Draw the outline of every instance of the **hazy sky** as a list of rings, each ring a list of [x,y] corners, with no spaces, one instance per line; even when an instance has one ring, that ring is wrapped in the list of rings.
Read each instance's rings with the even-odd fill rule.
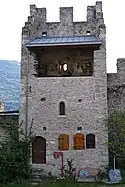
[[[86,21],[86,11],[87,5],[94,5],[96,0],[39,0],[19,0],[21,1],[15,0],[1,0],[0,5],[1,5],[0,16],[0,25],[1,23],[0,32],[0,59],[12,60],[16,60],[20,61],[21,57],[20,53],[21,45],[21,29],[23,25],[24,27],[24,22],[27,21],[27,16],[29,16],[29,4],[35,4],[39,7],[47,7],[47,21],[59,21],[59,6],[74,6],[74,21]],[[105,22],[107,30],[107,66],[108,72],[116,72],[116,58],[125,58],[125,24],[125,0],[102,0],[103,4],[103,9]]]

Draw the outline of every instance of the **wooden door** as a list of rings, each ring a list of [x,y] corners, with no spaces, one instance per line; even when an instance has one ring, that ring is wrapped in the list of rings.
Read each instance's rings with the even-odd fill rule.
[[[46,141],[43,137],[37,136],[33,142],[32,145],[32,163],[39,164],[45,164],[46,162]]]

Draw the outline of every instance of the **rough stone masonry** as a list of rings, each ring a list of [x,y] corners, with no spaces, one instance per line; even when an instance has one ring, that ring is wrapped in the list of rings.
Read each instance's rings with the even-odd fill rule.
[[[108,74],[108,100],[107,97],[107,81],[106,58],[106,27],[104,23],[102,8],[102,2],[97,1],[95,5],[87,7],[87,21],[83,22],[73,22],[73,7],[60,7],[60,22],[46,22],[46,8],[38,8],[34,5],[30,5],[30,16],[22,29],[21,78],[21,96],[20,119],[24,121],[24,127],[28,132],[32,119],[33,121],[32,130],[35,136],[44,138],[45,142],[42,150],[42,143],[36,142],[34,150],[32,150],[32,154],[38,153],[37,154],[31,161],[32,166],[43,168],[45,172],[51,171],[53,175],[60,175],[61,163],[61,156],[57,159],[54,158],[53,153],[60,151],[59,144],[59,134],[67,134],[69,138],[68,142],[69,146],[68,150],[62,150],[64,157],[64,165],[67,159],[73,158],[74,166],[78,169],[81,167],[85,167],[100,168],[108,164],[108,146],[106,142],[108,141],[108,130],[104,122],[108,114],[108,108],[110,113],[116,106],[120,108],[124,106],[116,91],[113,91],[124,87],[124,79],[125,59],[118,59],[118,74]],[[70,47],[66,48],[62,47],[56,49],[50,46],[49,48],[35,48],[31,52],[26,46],[27,43],[37,37],[85,36],[89,34],[91,36],[97,36],[102,41],[102,45],[98,49],[94,49],[88,46],[88,48],[82,48],[76,47],[71,49]],[[74,149],[75,140],[73,135],[82,133],[84,138],[79,141],[84,141],[84,146],[80,149]],[[63,76],[59,72],[64,62],[71,70],[70,76]],[[93,134],[95,138],[95,147],[91,148],[92,147],[87,148],[87,134]],[[59,115],[59,106],[61,101],[65,104],[65,115]],[[40,158],[40,149],[45,157],[43,163],[39,162]],[[91,65],[91,71],[87,74],[85,72],[87,66],[89,68]],[[123,99],[125,97],[122,89]],[[113,94],[118,95],[115,98]],[[117,99],[118,105],[115,104]],[[48,71],[48,75],[44,73]],[[81,69],[78,71],[80,65]]]

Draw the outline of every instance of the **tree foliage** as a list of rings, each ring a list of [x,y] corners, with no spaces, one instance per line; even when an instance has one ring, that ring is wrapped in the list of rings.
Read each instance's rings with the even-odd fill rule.
[[[27,179],[29,178],[30,174],[30,163],[29,165],[30,157],[30,148],[31,142],[33,138],[31,131],[29,132],[27,136],[25,136],[21,127],[21,123],[20,126],[17,119],[13,119],[10,117],[8,117],[8,120],[3,120],[1,124],[0,123],[0,128],[4,129],[4,130],[6,134],[5,140],[0,143],[0,182],[2,183],[6,183],[14,181],[19,182],[22,180]]]
[[[110,158],[115,156],[117,160],[121,160],[123,158],[124,161],[125,159],[125,111],[115,111],[111,114],[110,114],[107,120],[108,128],[109,137],[108,141],[109,149]]]

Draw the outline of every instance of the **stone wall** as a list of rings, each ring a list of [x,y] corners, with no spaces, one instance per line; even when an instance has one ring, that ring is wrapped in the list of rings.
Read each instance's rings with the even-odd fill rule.
[[[47,162],[49,165],[53,164],[57,162],[53,157],[53,152],[58,150],[58,138],[59,134],[64,133],[68,134],[70,137],[70,147],[69,151],[64,151],[64,159],[70,158],[74,158],[74,163],[78,168],[83,166],[100,167],[100,165],[104,165],[107,164],[107,146],[103,145],[107,139],[107,135],[105,132],[105,126],[102,120],[106,117],[106,110],[105,112],[106,104],[102,109],[101,104],[105,105],[104,104],[104,97],[102,96],[104,92],[103,88],[99,88],[100,96],[98,94],[98,89],[95,94],[95,80],[91,77],[81,77],[63,78],[59,77],[57,78],[39,78],[35,80],[31,80],[33,87],[33,91],[29,95],[29,119],[34,118],[33,130],[34,134],[36,134],[45,138],[47,142]],[[81,132],[85,135],[91,133],[95,134],[96,138],[96,149],[88,149],[75,151],[73,147],[73,135],[79,132],[76,127],[82,127]],[[59,101],[64,101],[66,105],[66,116],[59,116]],[[60,167],[61,162],[59,165],[53,166],[53,172],[58,171]],[[47,127],[47,131],[43,131],[43,127]],[[41,102],[41,98],[45,98],[45,100]],[[98,99],[102,100],[99,104]],[[80,99],[82,100],[81,102],[77,101]],[[96,107],[97,104],[99,108]]]
[[[60,174],[60,160],[55,160],[53,157],[53,151],[58,151],[58,135],[64,132],[70,135],[70,151],[64,151],[64,161],[68,158],[74,158],[75,167],[86,166],[95,167],[99,168],[103,165],[108,165],[108,148],[105,143],[108,139],[108,133],[103,120],[107,117],[107,84],[106,61],[106,30],[104,22],[101,2],[96,2],[96,6],[89,6],[87,9],[87,22],[73,22],[73,7],[66,8],[64,7],[60,8],[60,22],[56,23],[50,23],[46,22],[46,9],[36,8],[35,4],[30,6],[30,16],[22,30],[22,50],[21,73],[21,97],[20,120],[28,120],[28,128],[33,118],[34,119],[33,130],[35,135],[44,137],[47,141],[47,164],[43,165],[36,165],[43,168],[48,171],[50,171],[55,175]],[[24,44],[34,37],[39,36],[46,31],[48,36],[82,35],[86,35],[88,30],[91,34],[96,34],[103,42],[99,50],[94,52],[94,60],[93,75],[90,77],[46,77],[42,78],[34,76],[34,68],[35,58],[26,48]],[[73,147],[73,134],[77,133],[77,127],[82,126],[82,131],[85,136],[88,133],[94,133],[96,137],[96,149],[74,150]],[[63,118],[59,116],[58,103],[63,100],[66,104],[66,114]],[[47,127],[47,131],[43,131],[43,126]],[[41,98],[45,98],[45,100],[41,102]],[[82,99],[79,104],[78,99]],[[28,94],[28,99],[25,95]]]
[[[109,73],[107,77],[108,89],[108,107],[109,113],[113,112],[115,110],[124,110],[125,108],[125,59],[123,58],[121,58],[117,60],[117,73]]]

